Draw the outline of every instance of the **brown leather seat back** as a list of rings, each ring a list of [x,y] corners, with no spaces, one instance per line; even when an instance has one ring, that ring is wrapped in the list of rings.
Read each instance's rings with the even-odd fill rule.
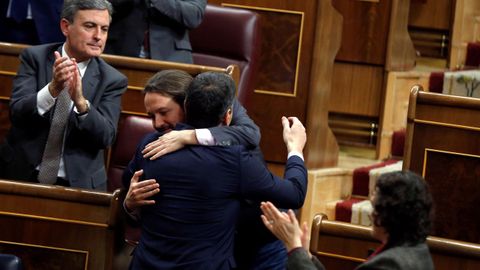
[[[122,175],[124,170],[134,155],[137,145],[144,136],[149,133],[155,131],[152,124],[151,120],[147,117],[132,115],[127,115],[119,124],[117,138],[115,143],[112,148],[109,167],[107,172],[108,180],[108,190],[111,191],[123,187],[122,182]]]
[[[243,105],[247,106],[249,96],[253,93],[256,74],[258,71],[261,43],[260,34],[260,17],[255,13],[251,11],[242,9],[222,7],[213,5],[207,5],[202,23],[195,29],[190,32],[190,39],[192,44],[194,64],[220,67],[224,68],[232,64],[238,65],[240,69],[240,79],[238,87],[238,98]]]

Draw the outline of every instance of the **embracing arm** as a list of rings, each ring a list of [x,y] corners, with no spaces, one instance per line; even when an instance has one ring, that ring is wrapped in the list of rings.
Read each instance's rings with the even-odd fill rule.
[[[123,204],[126,211],[134,220],[139,220],[139,209],[141,206],[155,204],[154,200],[150,199],[150,197],[160,192],[159,185],[155,179],[150,179],[142,180],[143,174],[143,158],[140,150],[144,148],[144,142],[149,140],[153,136],[149,133],[138,146],[132,159],[124,171],[122,177],[122,185],[128,190]]]
[[[210,128],[209,129],[215,141],[215,145],[242,145],[246,146],[250,148],[254,148],[259,145],[261,136],[259,128],[247,114],[246,109],[235,98],[233,106],[233,117],[230,126],[222,126]]]
[[[283,137],[290,156],[287,161],[284,180],[269,172],[267,168],[249,153],[243,153],[240,161],[241,167],[241,192],[245,198],[260,201],[268,200],[274,203],[279,207],[284,208],[300,208],[303,204],[305,199],[307,188],[307,171],[304,162],[302,152],[306,142],[306,134],[305,129],[301,122],[295,117],[282,117],[283,133]]]
[[[258,126],[249,118],[241,104],[235,99],[233,106],[233,118],[230,126],[221,126],[208,129],[186,130],[172,131],[160,137],[146,146],[142,152],[145,158],[155,159],[166,154],[180,149],[189,144],[216,145],[243,145],[252,149],[258,146],[260,141],[260,132]]]

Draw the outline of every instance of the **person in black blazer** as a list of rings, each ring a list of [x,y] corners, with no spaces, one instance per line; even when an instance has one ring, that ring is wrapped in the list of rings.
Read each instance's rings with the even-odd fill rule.
[[[0,147],[0,162],[2,178],[37,182],[38,171],[42,165],[42,158],[50,128],[56,100],[60,92],[68,91],[72,109],[69,114],[63,145],[63,153],[56,183],[68,186],[106,191],[106,173],[104,163],[104,150],[114,142],[121,106],[121,96],[127,86],[127,78],[99,57],[103,50],[106,40],[111,11],[111,6],[107,0],[71,0],[66,2],[62,15],[61,28],[67,42],[34,46],[26,49],[20,55],[21,64],[14,80],[10,104],[11,128],[7,136],[6,143]]]
[[[176,70],[163,70],[151,77],[144,88],[146,110],[152,119],[154,127],[161,132],[162,136],[148,144],[142,152],[145,158],[155,159],[181,148],[188,144],[217,145],[243,145],[252,151],[259,159],[264,160],[259,147],[260,135],[259,129],[248,116],[241,104],[235,99],[233,105],[233,117],[230,126],[219,126],[195,130],[173,130],[177,122],[184,122],[183,106],[185,95],[185,90],[193,78],[184,71]],[[235,250],[235,255],[237,263],[237,269],[257,269],[280,270],[285,268],[287,257],[287,253],[283,244],[264,227],[260,217],[260,201],[242,200],[241,215],[236,229]],[[128,187],[129,183],[124,183]]]
[[[425,181],[418,175],[408,171],[383,174],[377,181],[375,191],[372,199],[373,209],[372,217],[373,229],[373,237],[381,241],[382,245],[363,263],[358,266],[355,270],[384,269],[413,270],[433,270],[434,268],[430,252],[425,242],[430,228],[430,219],[432,204],[432,199]],[[318,259],[309,252],[309,237],[307,223],[303,223],[301,228],[292,210],[286,215],[278,211],[272,203],[266,201],[261,207],[264,214],[262,218],[264,225],[283,241],[289,251],[289,255],[287,263],[287,270],[324,270],[325,268]]]
[[[115,11],[110,29],[110,34],[105,53],[134,57],[141,57],[167,61],[187,63],[193,63],[191,45],[189,39],[189,30],[198,26],[202,21],[207,1],[205,0],[169,0],[165,1],[157,0],[111,0],[113,6]]]
[[[235,269],[235,262],[233,256],[233,239],[240,208],[240,202],[242,198],[257,200],[261,198],[268,198],[286,207],[300,207],[304,201],[307,185],[307,174],[301,153],[306,141],[305,129],[298,119],[285,117],[281,120],[284,127],[284,137],[290,156],[286,164],[285,181],[270,173],[261,161],[242,146],[188,146],[154,160],[143,158],[142,151],[146,145],[159,137],[158,133],[147,135],[138,146],[136,153],[124,176],[124,181],[131,182],[125,201],[126,208],[133,211],[140,206],[140,217],[142,228],[140,243],[135,250],[130,269]],[[232,79],[227,75],[219,73],[202,73],[196,77],[187,90],[185,102],[186,122],[196,128],[206,128],[230,123],[234,96],[234,85]],[[134,189],[144,189],[144,203],[139,203],[135,198],[138,194]],[[176,124],[175,129],[192,128]]]
[[[65,38],[60,30],[58,26],[63,3],[63,0],[41,0],[29,1],[31,13],[31,17],[26,17],[21,21],[17,21],[8,15],[8,10],[9,4],[17,0],[2,0],[0,4],[0,40],[7,42],[20,43],[34,45],[58,42],[63,42]]]

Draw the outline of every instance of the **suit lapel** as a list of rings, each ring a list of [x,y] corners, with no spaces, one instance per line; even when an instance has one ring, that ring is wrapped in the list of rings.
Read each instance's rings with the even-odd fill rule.
[[[96,94],[98,94],[96,90],[99,83],[100,77],[100,72],[98,63],[98,59],[94,58],[92,58],[90,62],[82,79],[83,94],[85,98],[89,100],[93,104],[95,99]]]

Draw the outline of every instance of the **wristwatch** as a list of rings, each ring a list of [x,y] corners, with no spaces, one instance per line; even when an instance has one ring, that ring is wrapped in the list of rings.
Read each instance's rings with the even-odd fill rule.
[[[81,112],[77,113],[77,116],[81,116],[84,115],[88,113],[90,109],[90,104],[88,100],[86,100],[86,110],[83,112]]]

